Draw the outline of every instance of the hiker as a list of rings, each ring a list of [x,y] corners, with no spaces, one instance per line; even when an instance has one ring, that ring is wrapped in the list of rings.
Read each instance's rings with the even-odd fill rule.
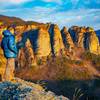
[[[5,72],[3,77],[3,81],[12,81],[14,78],[15,62],[15,58],[17,57],[18,52],[17,47],[15,42],[15,38],[14,34],[15,30],[14,26],[10,26],[6,29],[8,30],[3,31],[3,36],[4,36],[1,43],[1,48],[3,49],[4,55],[5,56],[7,60]]]

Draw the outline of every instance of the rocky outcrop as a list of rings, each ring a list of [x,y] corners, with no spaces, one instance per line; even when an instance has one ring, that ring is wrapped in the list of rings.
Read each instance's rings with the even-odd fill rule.
[[[30,44],[30,40],[28,38],[25,44],[24,48],[21,48],[18,55],[17,62],[16,60],[18,68],[23,68],[28,67],[28,68],[33,66],[36,65],[36,61],[34,53],[32,47],[33,49],[31,42]]]
[[[69,99],[63,96],[56,96],[53,92],[49,91],[47,92],[38,84],[36,84],[22,80],[18,78],[16,78],[15,82],[4,82],[0,83],[0,99],[5,100],[9,100],[7,99],[12,100],[69,100]]]
[[[69,31],[73,39],[74,43],[77,47],[81,47],[84,48],[83,42],[84,40],[84,35],[86,31],[86,29],[87,28],[83,27],[74,26],[70,28]]]
[[[86,50],[88,50],[92,53],[99,54],[100,50],[99,52],[99,41],[98,37],[97,37],[95,32],[93,28],[87,27],[88,28],[84,27],[82,27],[74,26],[70,28],[69,31],[70,33],[74,43],[76,47],[80,47]]]
[[[64,46],[61,34],[59,27],[57,25],[51,24],[48,31],[49,31],[50,37],[51,47],[52,53],[53,55],[57,55],[57,56],[65,52],[62,50],[64,50]]]
[[[51,52],[50,41],[49,33],[46,31],[42,29],[39,29],[38,33],[37,46],[38,44],[37,48],[38,47],[36,51],[38,57],[42,57],[45,56],[43,57],[49,56]]]
[[[68,31],[66,27],[64,27],[61,31],[62,36],[64,45],[69,51],[73,51],[71,50],[74,48],[74,44],[69,32]]]
[[[54,56],[58,56],[64,54],[65,54],[65,50],[65,46],[67,48],[66,50],[67,50],[71,51],[73,47],[77,48],[80,47],[86,50],[89,50],[91,53],[100,54],[100,46],[99,41],[94,30],[90,28],[74,26],[72,27],[68,30],[64,27],[60,33],[60,30],[58,26],[54,24],[46,23],[48,24],[32,25],[24,25],[16,26],[16,41],[19,48],[20,48],[17,60],[16,61],[16,65],[23,67],[27,66],[28,67],[32,66],[37,65],[38,60],[43,59],[46,61],[48,57],[53,55]],[[2,31],[6,29],[7,27],[8,26],[4,26],[0,29],[0,33],[2,34]],[[28,64],[27,65],[27,60],[30,63]],[[75,50],[73,50],[73,53],[75,53]],[[0,34],[0,38],[2,38],[2,37]],[[3,57],[2,59],[4,59]],[[1,39],[0,40],[1,42]],[[68,55],[68,52],[67,53]]]
[[[97,37],[95,32],[93,28],[88,27],[87,30],[87,34],[86,32],[84,42],[85,44],[84,45],[86,49],[90,51],[92,53],[99,54],[99,41],[98,37]]]
[[[60,51],[61,53],[64,48],[64,46],[65,45],[67,46],[65,46],[65,47],[69,48],[69,44],[70,44],[70,49],[74,47],[72,46],[75,45],[75,47],[79,47],[84,48],[87,50],[89,50],[93,53],[99,54],[100,51],[98,45],[99,45],[98,40],[98,39],[95,32],[94,33],[94,29],[91,35],[91,32],[88,31],[86,27],[72,26],[74,27],[69,28],[68,32],[67,30],[68,29],[63,29],[60,33],[60,30],[58,26],[53,24],[48,23],[46,24],[42,24],[36,25],[38,24],[34,25],[36,24],[32,25],[21,25],[16,26],[16,41],[20,41],[22,39],[23,33],[27,32],[31,30],[35,30],[42,29],[40,33],[48,33],[49,35],[50,36],[46,38],[50,38],[50,42],[49,45],[51,45],[51,51],[53,55],[60,55]],[[95,48],[96,50],[91,49],[94,48],[93,45],[92,45],[91,44],[92,43],[89,43],[93,36],[94,37],[96,38],[93,40],[96,40],[95,43],[93,42],[95,44]],[[3,31],[4,30],[8,27],[6,26],[2,26],[2,28],[0,28],[0,33],[1,35]],[[42,47],[44,44],[42,41],[41,44],[40,44],[42,49],[41,49],[42,51],[41,52],[45,52]],[[38,35],[40,36],[38,40],[39,40],[38,42],[39,44],[41,40],[40,40],[40,37],[42,37],[41,39],[44,37],[44,34],[43,36],[41,35],[42,36]],[[45,54],[41,53],[42,54],[38,56],[43,56],[41,55],[45,56],[46,52]],[[65,41],[64,37],[67,40],[66,43],[64,41]],[[2,38],[2,37],[0,34],[0,38]],[[39,54],[40,52],[40,51],[39,49],[39,52],[37,51]],[[61,34],[61,33],[63,33],[62,37]],[[89,38],[89,37],[91,37],[90,41]],[[71,34],[67,34],[69,32]],[[63,41],[65,43],[63,45]],[[65,44],[67,43],[67,44],[68,45]],[[89,45],[91,45],[91,46],[89,46]],[[63,31],[65,32],[62,32]],[[66,36],[65,34],[66,33]],[[63,37],[63,40],[62,38]],[[97,52],[99,53],[96,53]]]
[[[18,41],[18,47],[21,48],[22,48],[19,52],[18,60],[20,64],[19,65],[21,64],[21,66],[27,66],[24,64],[24,65],[20,63],[24,63],[23,62],[26,63],[25,59],[30,61],[27,62],[29,62],[28,66],[31,66],[36,65],[36,61],[37,61],[43,57],[46,59],[51,53],[50,40],[49,33],[46,31],[42,29],[34,29],[36,30],[32,30],[27,32],[22,35],[22,39],[19,43]],[[22,62],[20,62],[21,60]]]

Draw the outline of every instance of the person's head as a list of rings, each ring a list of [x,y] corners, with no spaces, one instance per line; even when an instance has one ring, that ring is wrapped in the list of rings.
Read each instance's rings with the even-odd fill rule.
[[[8,29],[13,35],[15,32],[15,25],[11,25],[7,27],[7,31]]]

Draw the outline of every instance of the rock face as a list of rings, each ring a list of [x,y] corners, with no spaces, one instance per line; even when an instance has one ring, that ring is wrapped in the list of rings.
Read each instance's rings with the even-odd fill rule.
[[[38,57],[43,57],[44,56],[45,57],[50,55],[51,51],[50,41],[50,37],[48,32],[42,29],[39,29],[38,33],[37,46],[38,44],[37,48],[38,47],[36,51],[38,52],[36,52]]]
[[[99,41],[98,37],[97,37],[95,32],[94,29],[93,29],[89,27],[85,28],[87,27],[82,27],[74,26],[70,28],[69,31],[73,40],[74,43],[76,47],[80,47],[86,50],[88,50],[92,53],[99,54],[100,50],[99,52]]]
[[[56,55],[60,55],[60,54],[63,50],[64,49],[64,45],[71,50],[71,48],[76,47],[80,47],[85,49],[88,50],[93,53],[100,54],[99,51],[100,53],[99,47],[100,49],[99,45],[99,41],[94,30],[92,29],[93,31],[92,32],[88,30],[92,30],[89,28],[89,29],[85,27],[74,26],[68,29],[70,30],[66,31],[68,30],[64,27],[61,31],[61,33],[59,27],[56,25],[48,23],[49,24],[33,25],[26,25],[16,26],[16,33],[17,33],[16,37],[16,41],[20,41],[22,39],[23,33],[28,32],[28,31],[32,32],[34,32],[29,30],[39,30],[38,33],[39,33],[38,38],[37,41],[38,47],[37,51],[38,55],[38,57],[46,56],[50,54]],[[1,35],[3,31],[4,30],[8,27],[7,26],[3,26],[0,30],[0,33]],[[46,48],[49,50],[44,49],[43,45],[46,45]],[[42,42],[40,41],[44,41],[45,40],[48,42]],[[95,44],[93,47],[92,43]],[[2,37],[0,34],[0,38],[2,38]],[[42,33],[44,34],[39,34]],[[93,38],[94,36],[94,40]],[[65,41],[66,39],[66,43]]]
[[[84,41],[86,45],[85,46],[86,50],[87,49],[92,53],[99,54],[99,41],[98,37],[97,37],[95,32],[92,28],[88,27],[87,30],[87,34],[86,32]]]
[[[43,58],[46,60],[50,56],[58,56],[64,54],[65,48],[67,48],[67,50],[71,51],[73,47],[77,48],[79,47],[84,49],[85,50],[89,50],[91,53],[100,54],[100,46],[98,38],[96,35],[96,34],[93,29],[84,27],[74,26],[67,30],[65,26],[61,31],[57,25],[48,23],[49,24],[33,25],[26,25],[16,26],[16,42],[18,42],[17,44],[20,49],[19,52],[18,57],[16,61],[16,65],[20,66],[18,67],[23,67],[27,66],[28,67],[32,66],[37,65],[38,60]],[[0,33],[8,27],[4,26],[0,29]],[[2,37],[0,34],[0,42]],[[27,64],[27,62],[28,60],[29,64]],[[73,52],[75,52],[74,49]],[[3,57],[2,59],[4,59]]]
[[[56,56],[60,55],[61,51],[63,54],[64,46],[61,34],[59,27],[57,25],[51,24],[49,30],[48,29],[50,36],[51,48],[53,56],[54,55],[58,55]]]
[[[46,60],[47,58],[48,57],[53,55],[57,56],[60,55],[61,52],[62,54],[64,47],[62,39],[61,33],[57,25],[50,25],[47,30],[41,29],[43,28],[35,29],[25,32],[26,33],[22,34],[20,41],[19,43],[18,41],[18,44],[19,48],[24,47],[19,51],[18,60],[18,66],[23,67],[27,65],[27,66],[31,66],[36,65],[36,63],[39,59],[43,59],[42,58]],[[28,60],[29,64],[26,63],[27,59],[29,60],[29,62]],[[49,32],[47,31],[49,28]]]
[[[50,55],[51,52],[50,41],[49,33],[46,31],[42,29],[34,29],[36,30],[32,30],[27,32],[22,35],[22,39],[18,44],[19,48],[23,47],[25,48],[22,48],[19,52],[18,61],[22,61],[26,59],[27,60],[28,58],[29,62],[28,66],[30,66],[30,63],[32,67],[32,65],[36,65],[36,60],[41,59],[43,57],[45,57],[46,60],[46,57]],[[22,65],[20,66],[26,66],[24,65],[26,64]]]
[[[84,48],[84,43],[83,45],[84,37],[84,33],[86,32],[86,28],[84,27],[83,27],[74,26],[70,28],[69,31],[73,39],[74,43],[77,47],[81,47]]]
[[[3,100],[9,100],[7,99],[12,100],[69,100],[69,99],[63,96],[57,96],[52,92],[50,91],[46,92],[39,84],[35,84],[30,82],[27,82],[23,80],[16,78],[16,82],[15,83],[9,82],[4,82],[0,83],[0,98]]]
[[[17,60],[17,64],[18,68],[31,67],[35,65],[36,65],[36,63],[35,56],[33,51],[32,46],[29,39],[28,38],[25,44],[25,47],[20,49],[22,50],[19,51],[19,52]]]
[[[70,51],[72,51],[73,47],[74,49],[74,44],[69,32],[68,31],[66,27],[64,27],[61,31],[62,36],[63,40],[63,42],[66,48]]]

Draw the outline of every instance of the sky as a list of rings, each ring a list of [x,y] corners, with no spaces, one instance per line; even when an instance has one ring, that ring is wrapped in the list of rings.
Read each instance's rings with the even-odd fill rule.
[[[100,29],[100,0],[0,0],[0,14],[3,15],[19,17],[27,21],[28,20],[37,21],[35,22],[45,23],[49,22],[54,23],[59,25],[59,27],[64,27],[62,26],[70,27],[74,25],[85,26],[89,26],[94,28],[97,29],[95,30]]]

